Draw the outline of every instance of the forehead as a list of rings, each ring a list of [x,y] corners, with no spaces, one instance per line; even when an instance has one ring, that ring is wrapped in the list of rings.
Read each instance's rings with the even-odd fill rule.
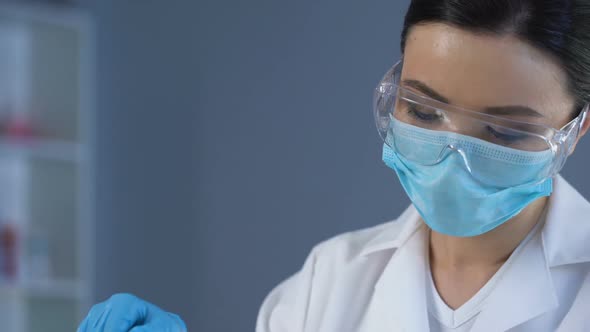
[[[565,73],[553,59],[534,48],[512,36],[497,36],[477,34],[444,24],[428,24],[414,26],[408,34],[404,56],[402,79],[419,80],[449,99],[452,104],[477,110],[487,107],[515,105],[529,106],[546,116],[545,122],[562,122],[569,117],[574,99],[567,93]]]

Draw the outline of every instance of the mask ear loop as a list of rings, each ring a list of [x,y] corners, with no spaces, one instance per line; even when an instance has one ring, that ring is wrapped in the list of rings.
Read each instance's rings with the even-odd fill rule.
[[[579,138],[581,136],[582,132],[582,128],[587,119],[587,115],[590,107],[590,104],[586,104],[582,111],[581,116],[580,122],[578,128],[577,137],[575,138]]]

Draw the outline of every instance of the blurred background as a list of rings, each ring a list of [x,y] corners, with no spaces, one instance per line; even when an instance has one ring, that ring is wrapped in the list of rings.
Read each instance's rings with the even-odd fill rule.
[[[409,203],[392,172],[381,163],[381,145],[372,119],[372,90],[388,68],[399,59],[399,35],[408,0],[255,1],[119,1],[22,1],[0,1],[0,330],[14,332],[73,331],[91,305],[117,292],[131,292],[183,317],[191,331],[253,331],[259,306],[273,287],[299,269],[313,244],[339,233],[372,226],[395,218]],[[590,179],[585,175],[590,147],[583,141],[563,172],[586,197],[590,197]]]

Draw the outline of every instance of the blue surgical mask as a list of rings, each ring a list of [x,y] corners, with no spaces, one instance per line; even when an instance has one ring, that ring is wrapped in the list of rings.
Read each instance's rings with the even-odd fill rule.
[[[393,130],[388,138],[388,144],[383,145],[383,161],[396,172],[402,185],[413,204],[429,227],[437,232],[458,237],[467,237],[481,235],[499,226],[519,213],[529,204],[540,197],[550,195],[552,191],[552,179],[548,178],[542,181],[526,181],[536,177],[537,173],[551,164],[551,153],[547,151],[534,152],[520,151],[500,146],[472,137],[455,133],[429,130],[417,127],[392,119]],[[420,164],[420,156],[431,159],[433,154],[439,155],[444,151],[440,161],[433,165]],[[414,151],[413,160],[404,157],[399,151]]]

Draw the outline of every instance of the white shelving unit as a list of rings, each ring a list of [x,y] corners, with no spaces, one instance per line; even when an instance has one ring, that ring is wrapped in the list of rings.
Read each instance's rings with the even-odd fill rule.
[[[88,15],[82,11],[62,6],[0,3],[0,332],[54,332],[73,331],[89,308],[93,271],[93,177],[91,148],[93,144],[93,65],[94,45],[92,24]]]

